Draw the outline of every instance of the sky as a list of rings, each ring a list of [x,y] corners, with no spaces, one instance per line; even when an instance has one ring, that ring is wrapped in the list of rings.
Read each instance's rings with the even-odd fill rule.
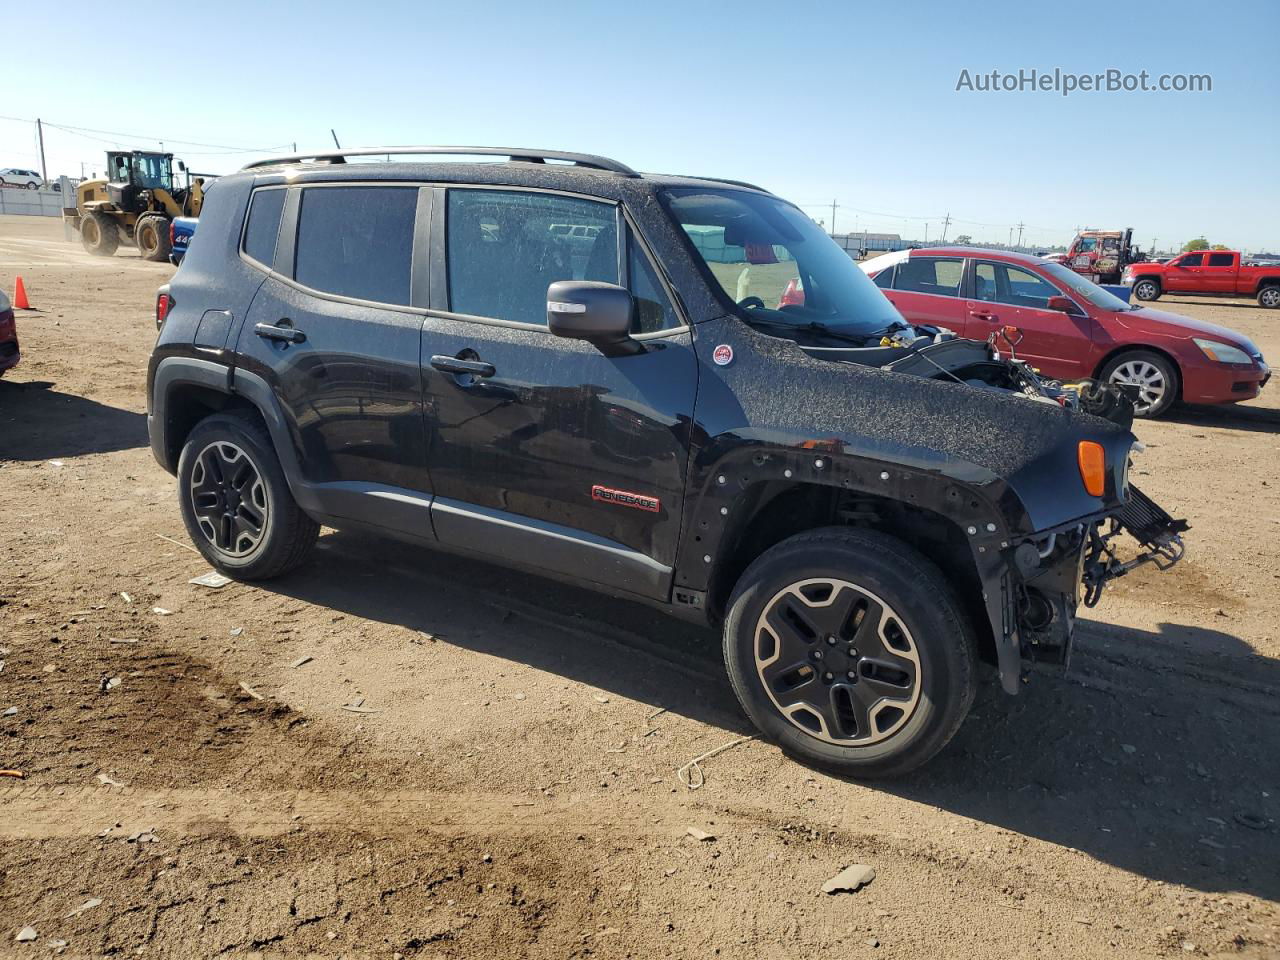
[[[606,154],[640,170],[725,177],[760,183],[830,226],[834,199],[836,232],[872,230],[937,241],[949,213],[948,237],[1005,242],[1022,227],[1024,245],[1066,244],[1078,227],[1133,228],[1141,245],[1170,249],[1196,236],[1250,251],[1280,250],[1280,127],[1271,116],[1280,83],[1280,3],[1124,2],[1086,10],[1066,3],[852,2],[540,2],[437,3],[430,0],[314,1],[302,4],[228,2],[174,13],[158,29],[162,43],[144,57],[75,24],[101,22],[101,4],[63,0],[58,48],[5,44],[0,70],[0,166],[40,166],[32,118],[43,117],[49,175],[101,171],[106,148],[158,149],[158,140],[198,171],[227,172],[265,153],[326,148],[332,126],[345,146],[435,143],[536,147]],[[1092,74],[1209,75],[1211,92],[981,90],[982,76],[1032,71]],[[125,29],[133,7],[109,16],[110,30]],[[140,45],[151,27],[141,22],[129,29]]]

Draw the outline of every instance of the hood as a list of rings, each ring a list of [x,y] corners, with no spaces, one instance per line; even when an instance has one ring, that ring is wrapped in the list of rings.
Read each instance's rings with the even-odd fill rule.
[[[1168,337],[1188,339],[1195,337],[1214,339],[1230,345],[1238,346],[1252,356],[1260,355],[1260,350],[1249,338],[1229,328],[1165,311],[1144,307],[1137,310],[1118,314],[1114,318],[1129,327],[1136,318],[1142,320],[1144,330]]]
[[[1108,462],[1121,471],[1134,437],[1128,430],[1100,418],[999,391],[809,356],[792,341],[767,335],[727,316],[698,326],[696,347],[700,360],[698,411],[709,439],[732,437],[799,449],[820,440],[835,452],[941,474],[985,492],[993,502],[1012,491],[1025,518],[1010,524],[1041,530],[1097,512],[1109,505],[1087,495],[1078,479],[1077,448],[1081,440],[1094,440],[1107,448]],[[730,347],[732,360],[726,366],[710,362],[714,351],[720,346]]]

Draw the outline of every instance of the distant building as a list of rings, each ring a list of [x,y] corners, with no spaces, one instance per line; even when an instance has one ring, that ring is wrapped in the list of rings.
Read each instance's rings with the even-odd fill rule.
[[[832,235],[833,240],[848,252],[856,259],[862,251],[873,252],[889,252],[905,249],[907,245],[899,234],[863,232],[858,233],[836,234]]]

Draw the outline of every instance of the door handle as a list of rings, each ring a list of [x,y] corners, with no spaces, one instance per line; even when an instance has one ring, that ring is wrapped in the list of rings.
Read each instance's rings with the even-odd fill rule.
[[[992,322],[998,322],[998,316],[992,312],[980,310],[971,310],[969,313],[971,317],[982,320]]]
[[[496,369],[492,364],[478,360],[467,360],[441,355],[433,355],[430,360],[430,364],[433,368],[444,372],[458,374],[468,374],[478,377],[485,378],[494,376]]]
[[[296,344],[304,342],[307,338],[303,332],[292,327],[287,319],[283,319],[276,324],[257,323],[253,331],[262,338]]]

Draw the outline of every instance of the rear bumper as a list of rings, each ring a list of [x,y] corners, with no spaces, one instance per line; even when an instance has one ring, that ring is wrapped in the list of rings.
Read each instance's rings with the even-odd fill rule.
[[[0,374],[17,365],[21,361],[21,356],[18,341],[15,339],[0,342]]]

